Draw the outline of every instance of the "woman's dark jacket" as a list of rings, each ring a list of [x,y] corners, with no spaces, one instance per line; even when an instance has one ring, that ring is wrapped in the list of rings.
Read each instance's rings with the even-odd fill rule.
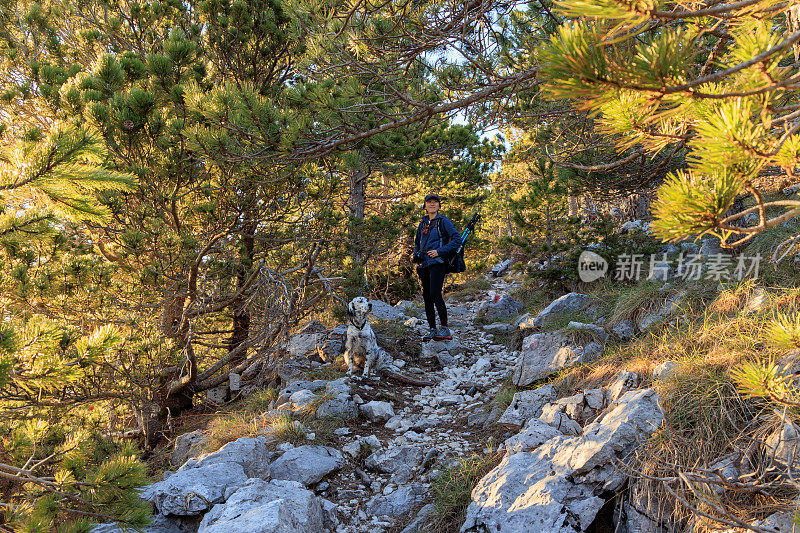
[[[445,262],[441,256],[453,255],[462,243],[461,236],[450,219],[438,213],[431,221],[426,215],[421,221],[417,229],[415,237],[414,258],[422,256],[422,261],[417,268],[426,268],[434,264]],[[431,250],[437,250],[439,257],[431,258],[426,253]]]

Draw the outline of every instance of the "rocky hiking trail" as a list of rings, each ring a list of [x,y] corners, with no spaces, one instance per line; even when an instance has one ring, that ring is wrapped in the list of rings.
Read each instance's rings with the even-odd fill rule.
[[[634,450],[662,425],[663,413],[657,393],[635,373],[623,369],[602,388],[574,391],[566,396],[544,380],[562,368],[591,361],[602,355],[607,342],[629,339],[676,309],[676,300],[670,299],[643,317],[606,328],[595,299],[575,292],[561,296],[535,316],[521,315],[522,305],[509,296],[517,282],[495,278],[486,298],[448,301],[453,341],[422,343],[421,353],[396,343],[427,331],[427,323],[378,301],[372,312],[404,330],[402,335],[379,334],[379,343],[394,355],[389,362],[391,371],[434,383],[423,388],[387,378],[334,377],[314,379],[325,366],[307,357],[338,354],[335,333],[307,327],[291,339],[289,348],[295,357],[282,368],[280,394],[255,421],[283,419],[290,430],[302,436],[293,443],[276,441],[270,425],[262,425],[258,436],[239,438],[215,451],[201,455],[205,437],[202,430],[184,434],[176,442],[171,463],[181,467],[143,490],[142,497],[154,504],[156,516],[146,532],[191,533],[275,532],[420,533],[436,519],[432,489],[437,477],[470,457],[490,458],[488,471],[472,490],[465,518],[456,525],[462,533],[503,532],[664,531],[659,524],[639,512],[625,495],[630,472],[625,466]],[[297,418],[302,414],[335,421],[337,427],[325,435],[317,435]],[[493,334],[520,331],[523,339],[521,351],[511,350]],[[507,408],[494,399],[509,381],[519,388]],[[545,328],[575,316],[578,309],[589,323],[572,322],[560,329]],[[673,367],[667,361],[655,370],[653,379],[667,378]],[[95,527],[94,533],[117,533],[116,524]]]

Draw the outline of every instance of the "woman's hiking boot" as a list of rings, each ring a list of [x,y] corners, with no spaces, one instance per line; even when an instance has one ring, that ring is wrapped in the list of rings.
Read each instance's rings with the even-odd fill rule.
[[[435,340],[451,340],[452,336],[450,331],[448,327],[442,325],[436,332],[433,338]]]
[[[430,341],[434,339],[438,331],[436,328],[430,328],[429,333],[422,337],[422,342],[426,342]]]

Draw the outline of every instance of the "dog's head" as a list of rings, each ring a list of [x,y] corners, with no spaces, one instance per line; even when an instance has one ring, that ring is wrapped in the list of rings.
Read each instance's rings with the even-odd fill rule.
[[[364,297],[359,296],[355,298],[348,304],[347,314],[351,322],[362,326],[365,322],[368,314],[372,308],[372,303]]]

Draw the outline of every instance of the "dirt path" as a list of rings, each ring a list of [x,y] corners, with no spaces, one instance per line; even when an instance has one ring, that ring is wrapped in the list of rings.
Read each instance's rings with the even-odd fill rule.
[[[342,433],[338,447],[347,452],[348,464],[317,492],[339,505],[339,533],[398,531],[414,517],[416,510],[430,501],[430,484],[442,465],[474,453],[483,454],[489,437],[502,437],[490,419],[493,399],[514,366],[517,354],[494,342],[493,336],[472,324],[481,300],[470,302],[449,300],[448,309],[455,343],[463,348],[451,347],[456,362],[450,366],[425,366],[419,361],[406,359],[403,370],[411,374],[417,372],[434,382],[434,386],[421,388],[382,381],[352,379],[352,391],[365,402],[374,400],[391,402],[396,416],[384,424],[360,420],[338,431]],[[500,295],[507,293],[511,285],[500,279],[493,282],[493,290]],[[419,324],[415,327],[421,335],[427,330],[427,324]],[[412,512],[407,512],[410,497]],[[370,446],[360,446],[365,440]],[[390,510],[390,515],[378,514]]]

